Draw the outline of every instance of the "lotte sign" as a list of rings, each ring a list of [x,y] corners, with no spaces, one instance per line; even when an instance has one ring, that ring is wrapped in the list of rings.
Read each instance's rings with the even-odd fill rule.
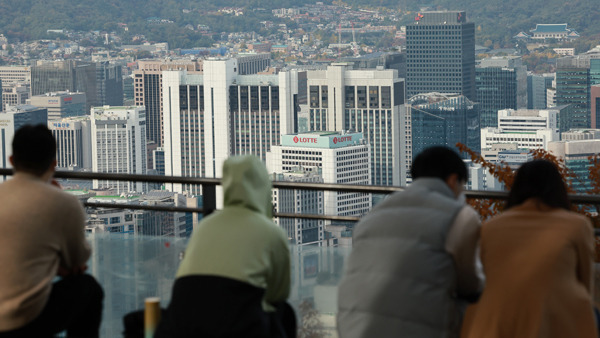
[[[296,135],[293,139],[294,143],[317,143],[317,138],[312,138],[304,137],[300,138],[297,136]]]
[[[342,137],[334,137],[333,139],[333,143],[336,144],[339,142],[345,142],[350,141],[352,140],[352,136],[346,136]]]

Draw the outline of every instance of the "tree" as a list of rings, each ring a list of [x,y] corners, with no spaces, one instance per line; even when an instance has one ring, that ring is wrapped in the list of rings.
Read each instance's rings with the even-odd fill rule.
[[[484,168],[495,178],[509,190],[512,186],[514,179],[516,173],[505,162],[493,163],[486,160],[478,153],[470,149],[465,145],[457,142],[456,146],[462,152],[466,152],[474,163],[480,164]],[[533,159],[542,159],[547,160],[555,164],[567,184],[567,191],[570,195],[576,193],[572,184],[580,179],[572,170],[568,168],[564,160],[558,158],[551,153],[543,149],[537,149],[532,151]],[[487,198],[489,199],[468,199],[468,203],[478,212],[484,221],[502,211],[504,204],[501,200]],[[588,169],[588,176],[591,182],[591,186],[585,193],[597,195],[600,194],[600,155],[595,154],[588,157],[589,164]],[[595,228],[600,228],[600,216],[598,213],[600,206],[584,205],[572,205],[572,210],[584,215],[590,219]],[[596,248],[595,252],[596,254],[595,261],[600,263],[600,238],[596,237],[595,244]]]

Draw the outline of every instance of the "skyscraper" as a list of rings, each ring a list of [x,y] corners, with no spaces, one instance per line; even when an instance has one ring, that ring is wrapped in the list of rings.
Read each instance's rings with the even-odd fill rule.
[[[371,147],[371,155],[370,168],[372,184],[379,185],[404,185],[404,176],[399,170],[405,171],[401,166],[403,154],[400,149],[403,139],[401,135],[403,125],[400,120],[401,112],[404,108],[404,80],[397,77],[397,70],[351,70],[346,63],[333,64],[323,71],[309,71],[307,75],[308,95],[308,107],[302,111],[308,111],[308,131],[341,131],[359,132],[363,134],[366,141]]]
[[[307,181],[319,177],[321,182],[330,183],[340,183],[362,185],[369,185],[371,181],[370,167],[370,147],[365,143],[361,133],[317,132],[286,135],[282,136],[280,146],[273,146],[267,157],[267,167],[269,172],[284,176],[286,180],[297,181]],[[308,201],[318,197],[313,193],[309,194],[299,190],[290,195],[290,191],[278,189],[278,193],[273,195],[277,211],[292,213],[296,212],[313,213],[315,204],[321,205],[321,209],[327,215],[354,216],[362,216],[370,210],[372,203],[370,194],[336,192],[328,191],[321,193],[322,200]],[[323,240],[323,225],[328,226],[330,222],[319,222],[318,235],[316,231],[317,222],[310,222],[281,219],[276,222],[285,229],[295,242],[299,244]],[[315,232],[302,232],[303,228],[316,230]],[[311,175],[301,175],[310,170]],[[299,210],[300,206],[307,210]],[[301,226],[298,230],[295,226]]]
[[[590,59],[578,57],[568,57],[562,58],[557,61],[556,81],[556,99],[557,105],[570,105],[567,114],[561,114],[560,119],[560,130],[565,131],[578,128],[592,128],[590,108]]]
[[[171,61],[153,60],[144,60],[138,62],[139,69],[133,72],[134,99],[136,106],[143,106],[146,108],[147,138],[148,141],[153,141],[159,146],[163,146],[163,133],[162,126],[163,122],[162,111],[162,71],[185,70],[190,74],[196,73],[200,74],[202,69],[202,62],[198,61],[184,60]]]
[[[89,63],[71,60],[63,61],[38,61],[37,65],[31,67],[31,95],[40,95],[51,92],[65,91],[86,93],[87,103],[86,112],[92,107],[98,105],[96,78],[96,67],[94,63]]]
[[[253,154],[265,160],[266,154],[273,145],[279,144],[281,134],[294,133],[294,118],[297,108],[295,104],[298,90],[298,71],[282,72],[271,75],[238,75],[237,59],[205,59],[203,75],[189,74],[185,71],[167,71],[162,74],[163,92],[165,171],[166,175],[180,175],[194,177],[221,177],[223,160],[232,155]],[[177,191],[193,189],[176,185],[172,188]]]
[[[417,14],[413,23],[406,26],[406,42],[407,64],[406,90],[408,99],[415,94],[433,92],[462,94],[471,100],[476,101],[475,72],[475,24],[467,21],[467,17],[465,11],[445,11],[443,12],[426,12]]]
[[[145,114],[143,107],[106,107],[93,107],[91,118],[92,171],[96,172],[115,173],[146,174],[146,137]],[[127,193],[132,191],[145,192],[147,184],[143,182],[123,182],[94,180],[93,184],[94,188],[113,188],[119,193]]]
[[[407,167],[412,159],[426,148],[437,145],[444,145],[455,149],[456,143],[460,142],[475,151],[479,151],[480,143],[479,108],[479,104],[471,101],[463,95],[453,94],[428,93],[413,96],[409,101],[410,105],[410,125],[412,138],[406,143],[407,147],[412,146],[410,153],[412,157],[407,159]]]
[[[547,102],[547,88],[553,88],[553,82],[555,78],[555,74],[554,73],[550,74],[528,74],[527,79],[527,109],[544,109],[548,107]]]
[[[108,105],[115,106],[123,106],[123,87],[122,70],[121,66],[112,64],[106,61],[102,62],[96,63],[96,69],[97,105],[100,106]]]
[[[476,101],[479,103],[480,117],[480,127],[497,127],[497,111],[503,109],[509,109],[526,108],[527,104],[527,79],[526,68],[522,63],[520,57],[494,57],[481,60],[476,68],[476,81],[477,97]]]

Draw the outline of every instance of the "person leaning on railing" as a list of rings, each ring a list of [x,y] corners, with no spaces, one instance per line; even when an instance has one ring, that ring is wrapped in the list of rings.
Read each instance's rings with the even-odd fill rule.
[[[0,316],[0,337],[48,337],[65,330],[69,337],[98,337],[102,310],[103,290],[93,277],[84,273],[91,251],[84,237],[84,226],[85,216],[83,208],[76,198],[62,191],[52,179],[56,162],[56,144],[53,136],[46,126],[40,124],[35,126],[26,125],[16,131],[12,144],[13,152],[10,159],[15,171],[14,177],[0,185]],[[57,275],[63,278],[53,283]]]
[[[177,273],[171,301],[157,329],[155,337],[295,337],[295,316],[291,307],[285,302],[290,292],[290,255],[286,235],[272,220],[271,181],[264,165],[256,156],[238,156],[227,159],[223,166],[223,180],[224,208],[203,219],[194,230]]]
[[[466,338],[563,337],[593,338],[597,336],[592,302],[593,234],[590,221],[582,215],[570,211],[570,204],[564,182],[555,165],[545,160],[536,160],[522,165],[518,171],[506,204],[506,211],[483,225],[481,237],[481,256],[486,278],[486,285],[478,303],[468,308],[461,336]]]
[[[465,164],[457,153],[446,147],[432,147],[423,151],[414,159],[411,171],[414,182],[404,190],[393,194],[380,203],[357,224],[354,231],[353,246],[338,292],[338,331],[341,338],[402,337],[418,338],[427,337],[457,337],[460,329],[460,322],[464,301],[473,301],[478,297],[482,284],[476,270],[476,251],[480,227],[479,215],[467,204],[461,194],[469,175]]]

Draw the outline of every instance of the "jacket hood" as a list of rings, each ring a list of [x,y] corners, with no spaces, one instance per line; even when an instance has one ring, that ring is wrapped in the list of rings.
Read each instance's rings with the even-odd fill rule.
[[[259,158],[255,156],[248,155],[246,156],[234,156],[227,159],[224,163],[222,184],[224,192],[224,207],[236,206],[246,208],[260,213],[270,218],[272,217],[272,208],[271,181],[265,166]]]

